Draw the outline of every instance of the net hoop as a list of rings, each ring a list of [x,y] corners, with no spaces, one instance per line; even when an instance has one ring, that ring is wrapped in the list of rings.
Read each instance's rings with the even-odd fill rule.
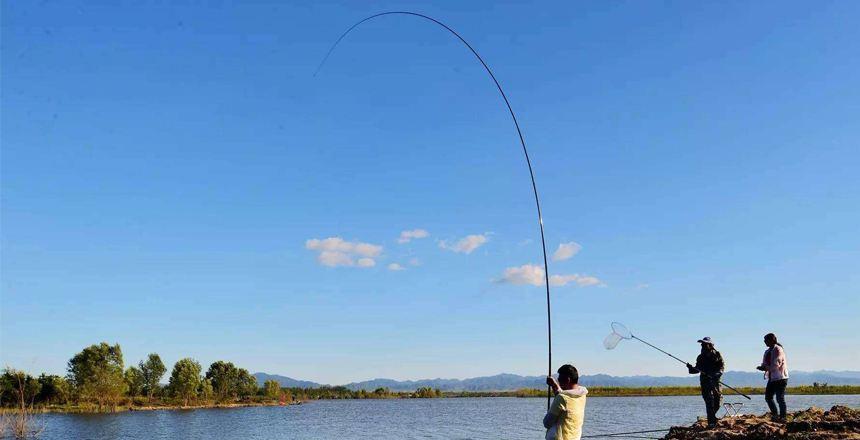
[[[619,322],[612,322],[611,327],[614,335],[618,335],[620,338],[628,340],[632,339],[633,335],[625,325]]]

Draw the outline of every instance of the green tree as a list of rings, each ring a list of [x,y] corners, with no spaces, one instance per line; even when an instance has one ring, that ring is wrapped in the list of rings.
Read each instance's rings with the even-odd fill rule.
[[[243,398],[253,396],[257,394],[259,390],[256,378],[250,374],[245,368],[241,368],[238,371],[238,395]]]
[[[271,379],[264,382],[265,395],[270,398],[276,399],[280,396],[281,392],[281,388],[279,382],[275,380]]]
[[[124,371],[124,380],[126,384],[128,394],[132,399],[137,396],[142,394],[144,387],[144,378],[141,370],[133,366],[131,366]]]
[[[211,380],[204,378],[201,382],[200,387],[198,391],[199,397],[205,401],[211,401],[214,396],[214,391]]]
[[[416,398],[430,398],[441,397],[441,393],[438,389],[434,389],[430,387],[420,387],[413,393],[412,393],[411,397]]]
[[[9,368],[7,368],[0,377],[0,406],[7,406],[16,401],[16,397],[13,386],[13,376],[9,372]]]
[[[61,376],[41,374],[38,379],[41,389],[36,399],[37,402],[48,404],[64,404],[68,402],[71,394],[71,387],[67,380]]]
[[[151,403],[152,397],[160,390],[160,382],[167,370],[159,355],[155,353],[150,353],[145,361],[140,361],[139,366],[138,366],[143,378],[143,392]]]
[[[33,432],[33,409],[35,398],[39,394],[41,386],[40,382],[24,372],[7,367],[0,378],[1,387],[4,391],[10,391],[14,398],[16,409],[11,415],[3,414],[2,421],[0,425],[0,436],[5,436],[7,426],[11,430],[11,436],[17,439],[30,437]]]
[[[95,400],[100,410],[106,402],[115,405],[124,393],[126,388],[123,374],[124,368],[122,353],[119,343],[112,346],[103,341],[102,343],[88,347],[77,354],[68,362],[68,378],[82,400]]]
[[[169,387],[173,396],[182,399],[184,406],[188,406],[190,400],[194,399],[197,395],[198,390],[201,384],[201,373],[202,369],[199,363],[191,358],[185,358],[176,362],[173,368],[169,382]]]
[[[206,378],[210,380],[214,391],[215,397],[219,400],[223,401],[229,398],[234,398],[238,395],[239,375],[239,371],[233,363],[222,361],[216,361],[211,364],[206,374]]]
[[[25,406],[30,407],[34,404],[41,389],[41,383],[36,379],[25,372],[7,367],[3,370],[3,374],[0,377],[0,389],[2,392],[0,399],[4,404],[14,404],[19,406],[23,410]]]
[[[373,391],[373,394],[375,398],[385,398],[389,397],[391,393],[388,387],[379,387]]]

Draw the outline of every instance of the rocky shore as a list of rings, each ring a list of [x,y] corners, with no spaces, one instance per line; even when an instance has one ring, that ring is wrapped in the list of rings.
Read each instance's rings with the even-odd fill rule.
[[[860,440],[860,410],[841,406],[833,406],[828,412],[820,408],[813,407],[806,410],[790,413],[784,422],[771,421],[769,414],[761,415],[744,415],[733,417],[726,417],[720,420],[715,428],[708,428],[705,422],[701,420],[688,427],[673,427],[664,439],[669,440],[763,440],[767,439],[792,440]]]

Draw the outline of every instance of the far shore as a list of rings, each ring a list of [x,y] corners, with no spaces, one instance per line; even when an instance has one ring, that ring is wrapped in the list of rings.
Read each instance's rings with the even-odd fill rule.
[[[77,414],[101,414],[125,412],[148,411],[173,411],[207,409],[227,409],[249,407],[284,406],[298,405],[305,402],[296,401],[289,403],[282,403],[270,401],[265,401],[261,402],[212,403],[186,405],[188,406],[167,404],[161,405],[137,405],[133,406],[121,405],[114,407],[104,407],[100,409],[94,406],[68,405],[53,405],[35,407],[28,412],[37,414],[52,413]],[[9,413],[19,413],[19,408],[0,408],[0,414]]]
[[[632,397],[685,396],[700,396],[700,388],[696,386],[666,386],[644,387],[609,387],[597,386],[593,387],[583,384],[588,388],[590,397]],[[860,386],[852,385],[822,385],[814,386],[802,385],[787,388],[786,393],[796,395],[853,395],[860,394]],[[473,391],[443,392],[443,397],[541,397],[546,396],[546,389],[522,389],[513,391]],[[736,387],[738,391],[748,395],[764,395],[765,387]],[[723,387],[723,396],[738,394],[729,389]]]
[[[93,405],[50,405],[33,407],[32,413],[94,414],[133,411],[185,410],[277,406],[297,405],[320,400],[353,400],[404,399],[421,398],[407,392],[392,392],[384,397],[357,397],[335,396],[281,402],[273,400],[256,400],[241,402],[221,402],[193,403],[187,406],[169,403],[145,403],[138,400],[133,405],[121,404],[114,407],[104,407],[100,409]],[[650,397],[673,396],[698,396],[700,392],[699,387],[589,387],[589,397]],[[495,398],[499,397],[516,398],[534,398],[546,396],[546,389],[521,389],[506,391],[447,391],[430,398]],[[828,385],[821,387],[805,386],[789,387],[786,393],[796,395],[853,395],[860,394],[860,386],[840,386]],[[764,388],[750,387],[737,388],[747,395],[764,395]],[[2,408],[0,413],[15,413],[15,408]],[[724,390],[724,396],[730,396],[735,394],[730,390]],[[360,395],[373,396],[370,394],[358,394]]]

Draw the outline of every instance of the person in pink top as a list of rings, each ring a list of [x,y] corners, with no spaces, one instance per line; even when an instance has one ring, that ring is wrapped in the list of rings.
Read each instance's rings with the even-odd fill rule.
[[[764,343],[769,348],[765,351],[761,365],[756,368],[763,372],[768,381],[765,393],[765,398],[771,413],[772,419],[784,421],[786,416],[785,392],[789,376],[788,373],[785,352],[782,345],[777,340],[775,333],[768,333],[764,338]],[[774,402],[774,395],[779,406],[779,411],[777,415],[777,406]]]

